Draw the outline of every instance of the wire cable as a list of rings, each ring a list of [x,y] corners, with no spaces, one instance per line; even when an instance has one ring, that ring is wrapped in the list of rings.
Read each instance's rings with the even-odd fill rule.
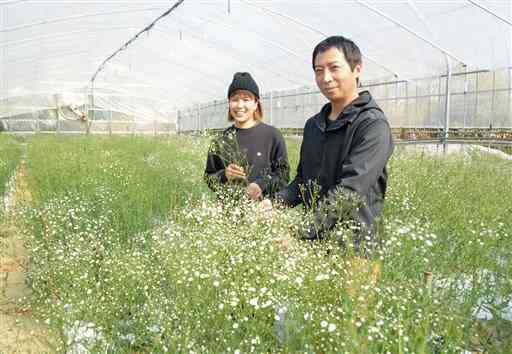
[[[103,12],[89,13],[56,18],[39,21],[28,23],[6,28],[0,28],[0,33],[8,32],[12,32],[33,27],[44,25],[73,21],[79,20],[92,17],[95,18],[101,16],[105,16],[125,14],[139,12],[149,12],[163,9],[160,7],[151,7],[153,8],[148,8],[125,10],[111,11]]]
[[[483,10],[489,14],[497,18],[511,26],[512,26],[512,21],[504,17],[499,15],[497,12],[493,11],[487,7],[477,1],[473,0],[468,0],[470,3]]]
[[[324,37],[328,37],[328,34],[296,18],[277,11],[271,9],[266,7],[263,7],[245,0],[241,0],[239,1],[245,4],[257,8],[263,11],[285,19],[301,27],[308,29],[314,33],[318,34]],[[390,73],[396,78],[401,76],[394,70],[389,68],[378,61],[372,57],[365,54],[363,57],[372,62],[386,71]]]
[[[185,1],[183,0],[178,0],[173,6],[157,18],[150,24],[140,31],[133,37],[111,55],[103,61],[91,78],[91,83],[93,83],[97,76],[104,68],[107,62],[113,58],[119,53],[124,50],[132,43],[137,40],[140,35],[144,33],[149,31],[158,21],[167,16],[173,11],[180,5]]]
[[[8,1],[0,1],[0,5],[10,5],[22,2],[30,1],[28,0],[10,0]]]

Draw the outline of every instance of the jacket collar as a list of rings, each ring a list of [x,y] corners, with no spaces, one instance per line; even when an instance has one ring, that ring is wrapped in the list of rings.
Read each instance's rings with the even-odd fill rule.
[[[364,108],[373,106],[378,107],[368,91],[362,91],[356,99],[347,106],[329,126],[326,130],[326,121],[327,120],[332,108],[331,103],[325,104],[315,118],[315,122],[318,127],[322,132],[336,130],[342,127],[347,124],[352,124],[357,117],[360,111]]]

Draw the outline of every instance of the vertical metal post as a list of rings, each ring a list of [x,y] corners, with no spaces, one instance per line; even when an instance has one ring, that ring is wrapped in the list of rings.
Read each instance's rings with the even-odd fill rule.
[[[171,134],[171,130],[172,132],[171,126],[172,128],[171,119],[171,115],[169,115],[168,118],[168,123],[167,121],[168,127],[167,132],[168,138]]]
[[[475,122],[477,120],[478,116],[478,112],[479,96],[479,76],[478,72],[473,75],[476,75],[476,79],[475,96],[475,100],[474,115],[473,122]],[[473,127],[475,127],[474,123],[473,125]]]
[[[308,109],[311,104],[311,100],[312,96],[310,93],[310,89],[308,88],[307,88],[304,94],[304,98],[303,102],[304,106],[304,119],[302,123],[301,121],[301,125],[304,126],[305,121],[309,118],[309,113]],[[305,113],[308,112],[307,114]]]
[[[60,132],[60,121],[58,111],[56,113],[56,133],[59,134]]]
[[[34,128],[35,131],[33,132],[37,134],[39,130],[39,110],[35,110],[32,106],[30,109],[32,118],[33,118]],[[39,84],[41,78],[40,74],[40,70],[39,68],[40,64],[38,63],[37,62],[34,66],[36,71],[36,77]]]
[[[58,95],[56,94],[54,95],[55,105],[56,123],[56,133],[59,134],[60,132],[60,119],[59,108]]]
[[[181,111],[179,110],[177,110],[176,123],[175,127],[176,131],[176,134],[180,134],[181,122]]]
[[[90,100],[90,108],[89,110],[90,114],[88,114],[88,121],[87,130],[86,134],[89,135],[91,130],[92,125],[95,119],[95,115],[94,98],[94,80],[91,80]]]
[[[84,93],[83,91],[84,99],[84,112],[85,116],[83,121],[81,121],[81,129],[80,133],[85,133],[82,131],[82,127],[85,127],[85,132],[86,134],[89,115],[89,101],[87,93],[87,87],[84,87]]]
[[[415,89],[415,94],[416,98],[415,101],[415,117],[418,117],[419,115],[419,107],[418,109],[419,103],[418,105],[419,99],[419,85],[417,82]],[[424,125],[425,120],[426,119],[422,119]]]
[[[428,95],[428,101],[427,116],[430,122],[431,120],[432,122],[432,100],[434,95],[431,89],[430,88]]]
[[[463,125],[464,131],[466,128],[467,122],[467,96],[468,88],[467,71],[467,67],[465,67],[464,82],[463,102]]]
[[[109,136],[112,136],[112,110],[110,107],[109,112],[109,117],[108,126]]]
[[[405,118],[408,119],[409,115],[409,92],[408,88],[409,84],[409,80],[408,79],[405,83]],[[399,121],[399,126],[402,125],[401,121],[400,123]],[[416,126],[416,122],[414,125]]]
[[[302,99],[301,98],[302,114],[302,122],[305,122],[306,120],[305,102],[307,97],[305,90],[307,89],[302,89],[301,95]]]
[[[39,119],[40,111],[38,110],[34,110],[34,109],[35,108],[31,108],[32,114],[34,117],[34,111],[35,111],[36,115],[35,116],[35,132],[36,134],[39,133],[40,129],[40,124]]]
[[[2,84],[0,88],[4,94],[3,97],[5,104],[7,108],[7,113],[6,115],[8,123],[11,116],[11,106],[9,98],[9,84],[7,74],[7,61],[8,45],[5,45],[2,50],[2,55],[1,76],[2,80],[0,80]],[[1,13],[0,14],[1,25],[7,27],[8,13],[8,7],[3,5],[0,9]],[[4,32],[2,37],[6,43],[8,39],[8,32]],[[7,131],[9,127],[7,123]]]
[[[195,130],[196,132],[199,131],[200,123],[200,104],[197,104],[197,110],[196,121],[196,125]]]
[[[509,120],[510,118],[510,123],[509,128],[512,128],[512,121],[511,102],[512,96],[511,98],[512,90],[512,76],[511,78],[512,72],[512,68],[508,68],[507,70],[508,74],[508,92],[507,97],[508,97],[507,101],[508,105],[507,109],[508,115]]]
[[[269,115],[270,125],[273,125],[273,93],[271,90],[269,98]]]
[[[492,120],[495,116],[495,110],[496,82],[496,72],[497,71],[493,70],[492,93],[491,110],[491,114],[489,120],[489,128],[491,129],[493,126],[493,122]]]
[[[443,152],[447,152],[447,143],[449,136],[450,113],[450,104],[451,88],[450,83],[451,85],[451,77],[452,75],[450,59],[446,56],[447,71],[446,80],[446,88],[445,93],[446,91],[445,104],[445,124],[444,128],[443,147]]]
[[[297,112],[299,108],[298,95],[299,95],[299,91],[298,87],[295,91],[294,95],[295,97],[295,111]],[[298,115],[297,113],[296,116]]]
[[[394,97],[395,105],[395,116],[397,115],[398,109],[398,82],[395,82],[395,93]]]
[[[37,112],[37,114],[35,118],[35,133],[39,133],[40,131],[40,123],[39,112]]]
[[[441,98],[443,93],[442,90],[442,78],[441,74],[438,78],[438,87],[437,85],[438,91],[437,89],[438,104],[439,112],[444,112],[443,106],[442,108],[443,103]],[[443,131],[440,132],[439,139],[442,140],[443,138]],[[439,122],[441,122],[441,118],[440,117]],[[443,121],[443,125],[444,127],[444,123]]]

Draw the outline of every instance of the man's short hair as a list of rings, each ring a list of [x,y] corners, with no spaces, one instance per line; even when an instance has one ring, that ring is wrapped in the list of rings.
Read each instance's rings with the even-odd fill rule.
[[[357,64],[362,64],[362,56],[359,47],[351,40],[342,36],[331,36],[318,43],[314,49],[312,57],[312,62],[313,70],[315,67],[315,60],[317,55],[326,51],[332,48],[336,48],[341,51],[344,55],[347,62],[350,66],[352,72]]]

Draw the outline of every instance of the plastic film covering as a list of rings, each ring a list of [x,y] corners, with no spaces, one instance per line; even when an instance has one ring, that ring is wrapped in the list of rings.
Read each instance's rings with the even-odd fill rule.
[[[457,74],[452,77],[452,126],[474,127],[511,126],[510,97],[511,25],[511,3],[506,1],[330,1],[326,0],[216,1],[187,0],[108,62],[91,83],[91,78],[102,62],[137,33],[174,4],[166,1],[96,1],[78,2],[14,0],[0,2],[0,120],[12,130],[29,131],[123,132],[167,133],[175,129],[186,130],[226,126],[226,91],[235,71],[250,71],[260,86],[266,119],[280,127],[299,127],[326,102],[315,89],[310,55],[315,45],[328,35],[341,34],[354,40],[364,53],[362,84],[371,91],[388,114],[393,126],[441,127],[443,123],[447,65]]]
[[[451,79],[451,102],[450,127],[456,129],[467,129],[512,128],[512,113],[511,109],[512,97],[510,68],[492,71],[456,72]],[[386,114],[393,128],[429,128],[441,130],[444,126],[445,114],[445,98],[446,76],[436,76],[427,78],[411,80],[394,80],[383,82],[365,82],[360,90],[369,90]],[[306,120],[317,113],[327,101],[318,90],[313,88],[299,88],[301,89],[266,93],[261,98],[265,121],[282,128],[302,129]],[[228,104],[226,99],[197,105],[178,111],[178,129],[183,132],[200,130],[225,128],[230,124],[227,119]]]

